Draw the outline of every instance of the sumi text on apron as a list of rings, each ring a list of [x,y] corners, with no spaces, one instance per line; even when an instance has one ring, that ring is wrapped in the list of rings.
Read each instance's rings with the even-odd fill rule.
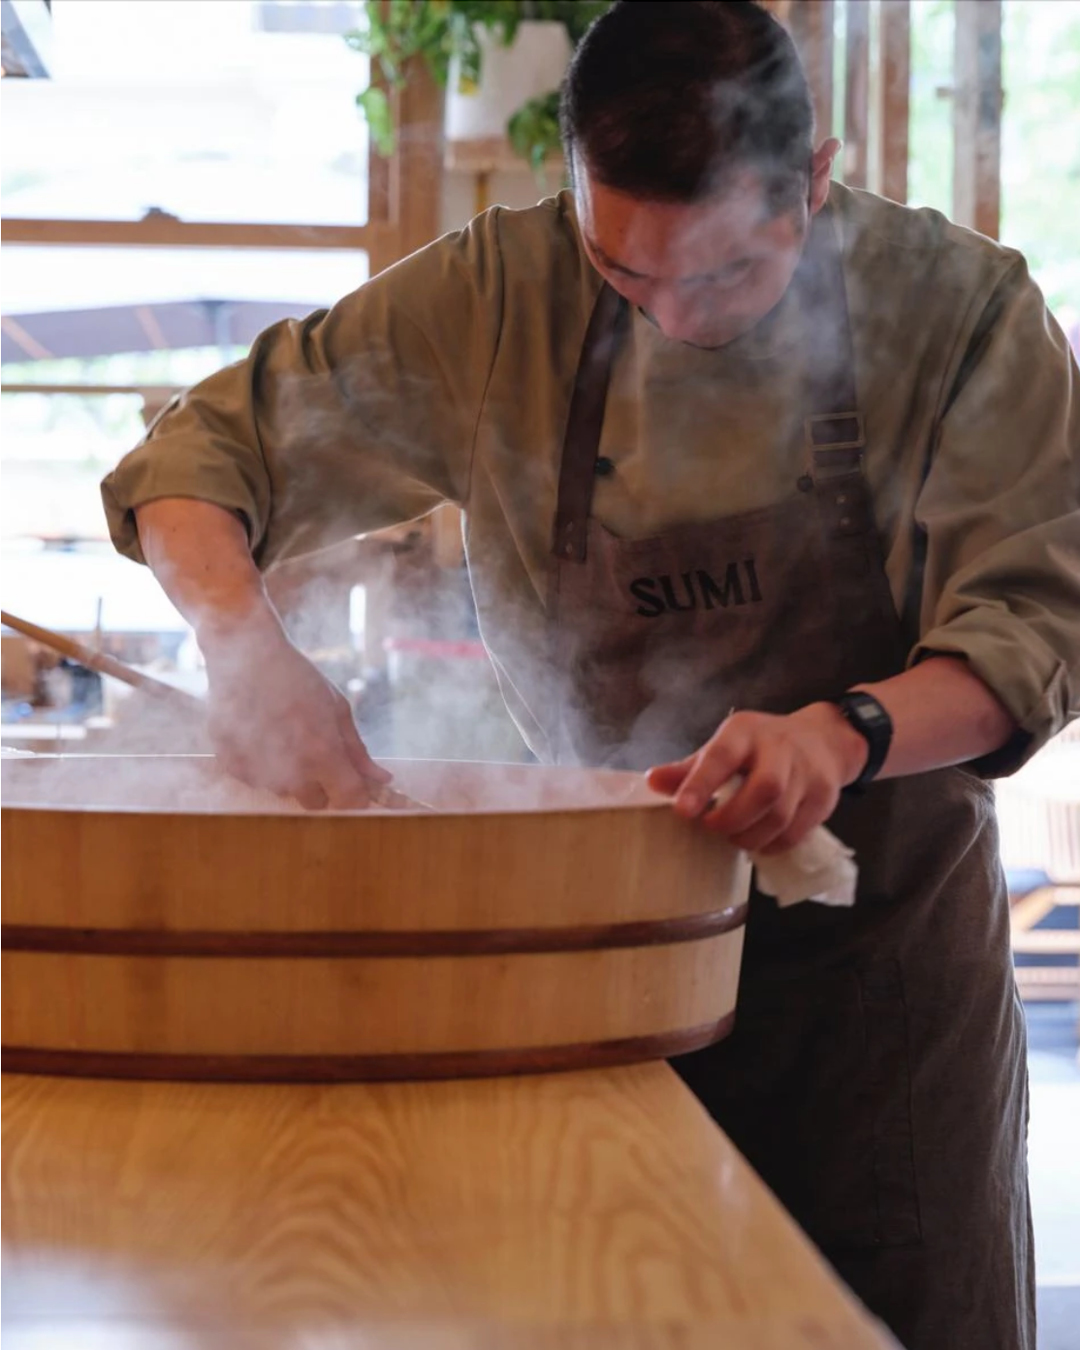
[[[1034,1350],[1033,1271],[1025,1169],[1026,1087],[1023,1022],[1011,974],[1007,908],[989,787],[964,769],[949,769],[872,785],[864,796],[842,801],[829,826],[857,851],[859,898],[851,911],[805,905],[782,911],[759,894],[752,899],[735,1031],[730,1039],[676,1062],[680,1074],[853,1287],[911,1350]],[[836,226],[827,210],[817,215],[796,280],[813,330],[804,334],[804,470],[778,505],[637,540],[615,538],[590,513],[610,370],[629,321],[626,302],[605,286],[590,321],[573,394],[560,474],[549,596],[550,656],[564,683],[546,729],[559,758],[637,768],[683,756],[703,745],[732,707],[781,713],[902,671],[906,646],[888,585],[862,460],[865,442]]]

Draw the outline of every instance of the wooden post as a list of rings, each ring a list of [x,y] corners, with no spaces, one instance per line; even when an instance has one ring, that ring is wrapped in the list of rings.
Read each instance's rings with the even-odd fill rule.
[[[879,160],[881,174],[880,189],[882,195],[902,204],[907,202],[909,145],[911,37],[910,30],[910,0],[881,0],[880,27],[881,69],[880,73]]]
[[[956,0],[954,127],[955,131],[953,219],[992,238],[998,238],[1000,223],[1001,114],[1002,102],[1001,0]]]
[[[425,63],[416,59],[407,69],[407,83],[399,93],[399,144],[397,156],[397,219],[403,256],[434,240],[440,232],[440,225],[444,148],[444,91],[438,86]]]
[[[788,26],[797,47],[806,72],[814,102],[817,142],[824,140],[833,133],[833,104],[834,0],[801,0],[785,11]]]
[[[845,11],[845,62],[846,70],[845,93],[843,165],[845,185],[862,189],[868,186],[869,132],[870,19],[869,0],[847,0]]]
[[[462,528],[462,511],[451,503],[447,503],[433,511],[430,517],[431,541],[432,556],[438,567],[449,570],[459,570],[464,564],[465,558]]]
[[[390,95],[397,140],[394,154],[388,161],[369,151],[369,219],[390,226],[390,230],[378,234],[369,253],[369,265],[372,276],[437,237],[439,233],[443,166],[443,94],[423,61],[415,57],[406,65],[406,85]]]
[[[377,240],[367,249],[370,275],[374,275],[393,262],[397,248],[396,232],[392,226],[394,211],[392,196],[393,180],[393,160],[377,153],[373,139],[369,134],[368,157],[368,226],[383,227]],[[393,95],[378,72],[373,67],[371,81],[372,85],[381,88],[393,105]]]

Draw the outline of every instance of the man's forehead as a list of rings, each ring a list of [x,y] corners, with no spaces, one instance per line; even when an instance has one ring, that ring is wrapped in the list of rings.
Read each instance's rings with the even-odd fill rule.
[[[718,269],[745,256],[747,250],[766,242],[768,226],[776,219],[767,208],[765,194],[755,176],[749,173],[733,180],[723,192],[703,202],[688,204],[646,201],[603,187],[582,174],[575,191],[583,233],[604,260],[641,275],[673,277]]]

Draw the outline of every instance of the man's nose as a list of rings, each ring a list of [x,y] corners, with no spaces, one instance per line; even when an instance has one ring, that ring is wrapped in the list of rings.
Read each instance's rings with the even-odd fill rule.
[[[670,291],[656,292],[651,299],[651,312],[657,325],[665,336],[674,340],[689,340],[698,329],[703,318],[701,299],[699,295],[680,294]]]

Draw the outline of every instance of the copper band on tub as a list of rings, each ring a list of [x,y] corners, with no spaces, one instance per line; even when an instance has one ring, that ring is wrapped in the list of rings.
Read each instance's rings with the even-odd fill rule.
[[[3,1046],[4,1072],[102,1078],[238,1082],[331,1082],[466,1078],[605,1068],[655,1059],[668,1059],[697,1050],[727,1037],[734,1027],[734,1010],[712,1023],[655,1035],[577,1044],[510,1049],[346,1055],[217,1055],[82,1051]]]
[[[298,958],[341,957],[420,957],[513,954],[591,950],[660,945],[700,941],[744,926],[749,906],[744,904],[710,912],[670,919],[590,926],[445,930],[260,931],[128,929],[18,925],[3,925],[0,946],[7,951],[64,953],[74,955],[137,955],[142,956]]]

